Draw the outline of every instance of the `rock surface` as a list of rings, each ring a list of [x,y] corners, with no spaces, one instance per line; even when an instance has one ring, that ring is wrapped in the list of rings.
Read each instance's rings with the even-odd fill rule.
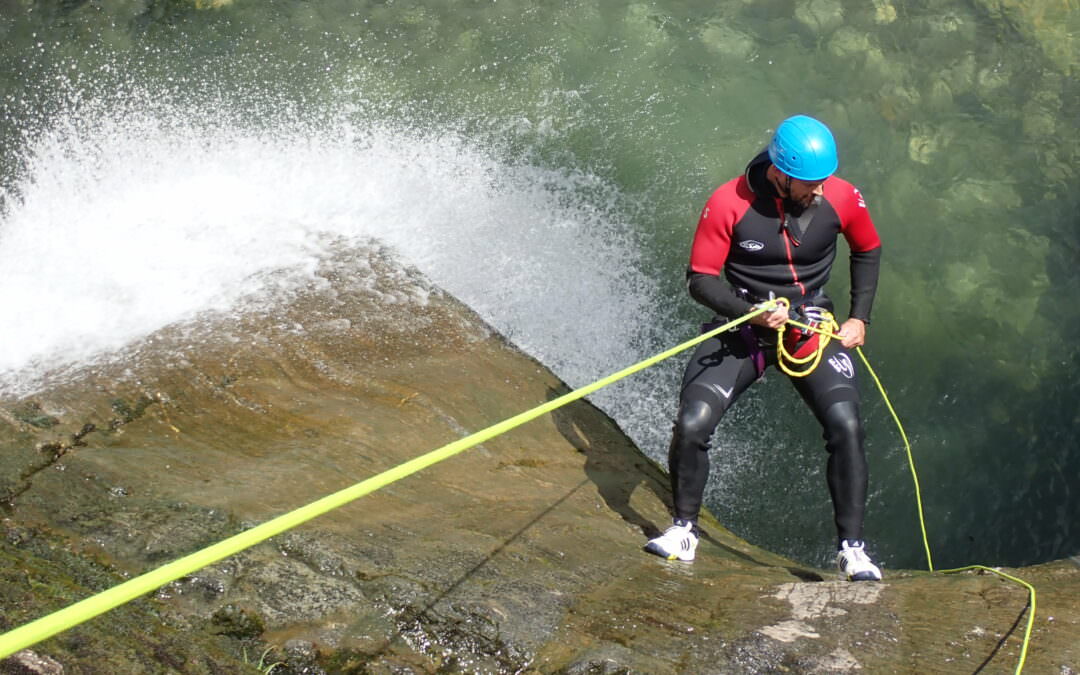
[[[1020,655],[1028,599],[1025,590],[992,574],[889,571],[885,583],[855,584],[753,547],[710,518],[694,564],[668,563],[641,552],[645,539],[667,524],[667,478],[595,407],[579,401],[64,633],[0,664],[0,672],[22,672],[23,663],[59,664],[66,673],[654,673],[1012,672]],[[0,402],[0,451],[5,509],[0,591],[6,630],[349,485],[566,392],[557,377],[501,340],[472,313],[375,248],[328,262],[310,285],[272,313],[210,318],[159,332],[117,360],[63,375],[63,382],[26,400]],[[1080,564],[1066,560],[1014,571],[1040,593],[1026,672],[1067,673],[1080,670]]]

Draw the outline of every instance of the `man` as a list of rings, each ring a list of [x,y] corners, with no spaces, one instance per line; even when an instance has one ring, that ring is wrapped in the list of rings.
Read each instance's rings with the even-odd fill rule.
[[[834,307],[823,291],[836,254],[837,235],[843,235],[850,249],[851,293],[850,317],[838,329],[842,339],[830,341],[818,365],[808,376],[789,378],[823,428],[828,459],[827,476],[839,539],[837,564],[850,580],[881,580],[881,572],[865,553],[862,532],[868,480],[856,376],[849,350],[863,344],[878,280],[881,243],[858,189],[834,175],[838,162],[835,142],[829,129],[816,119],[799,114],[781,122],[769,146],[749,163],[744,174],[717,188],[702,211],[693,242],[687,279],[690,296],[717,314],[716,321],[740,317],[771,298],[788,298],[793,316],[811,325]],[[669,467],[674,499],[674,525],[647,543],[646,550],[672,560],[693,561],[699,534],[697,522],[709,469],[709,440],[727,409],[776,359],[777,330],[790,318],[788,310],[778,309],[758,315],[748,324],[705,341],[697,347],[685,371],[669,454]],[[798,357],[814,353],[820,336],[807,330],[806,334],[787,328],[784,345]]]

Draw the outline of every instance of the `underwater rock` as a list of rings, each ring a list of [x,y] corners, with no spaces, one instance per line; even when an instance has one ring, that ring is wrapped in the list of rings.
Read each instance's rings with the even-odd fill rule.
[[[1033,42],[1053,64],[1067,75],[1073,75],[1080,66],[1080,14],[1072,3],[1059,0],[976,0],[975,4],[994,19],[1007,23],[1025,37]]]
[[[826,33],[844,24],[844,8],[840,0],[810,0],[806,2],[800,2],[795,5],[795,17],[798,22],[817,34]]]
[[[957,212],[968,212],[980,209],[1008,210],[1020,207],[1023,201],[1013,184],[1009,182],[986,179],[976,179],[972,178],[955,182],[950,187],[949,192],[953,210]]]
[[[907,78],[910,66],[902,61],[895,58],[895,55],[887,54],[877,46],[871,45],[865,53],[865,60],[863,66],[868,76],[868,82],[879,82],[889,84],[902,81]]]
[[[948,82],[941,78],[933,78],[931,82],[926,86],[922,98],[924,109],[928,112],[934,114],[946,114],[953,109],[954,103],[954,99],[952,89]]]
[[[939,127],[923,123],[912,123],[908,146],[910,160],[923,164],[931,164],[937,154],[946,148],[955,134],[947,127]]]
[[[871,44],[870,38],[864,33],[855,29],[846,26],[838,29],[829,37],[828,48],[833,55],[842,58],[847,58],[864,54],[870,50]]]
[[[921,97],[918,91],[912,87],[894,83],[890,83],[882,86],[879,91],[878,104],[881,115],[886,119],[892,122],[900,122],[910,120],[920,105]]]
[[[885,25],[893,23],[897,17],[897,12],[895,6],[887,0],[873,0],[874,11],[874,17],[875,23]]]
[[[845,25],[856,27],[866,31],[875,31],[886,25],[893,23],[898,17],[895,7],[890,0],[872,0],[872,2],[847,8],[844,15],[845,19]]]
[[[702,42],[709,51],[721,55],[745,60],[750,58],[757,50],[756,42],[752,37],[735,29],[728,24],[717,20],[708,21],[701,30],[700,34]]]
[[[624,22],[627,35],[636,43],[640,43],[651,49],[661,48],[670,42],[670,38],[663,28],[663,22],[659,13],[652,4],[645,3],[633,3],[627,7]]]
[[[1022,127],[1024,135],[1030,142],[1039,143],[1057,144],[1059,139],[1056,128],[1062,106],[1061,97],[1057,92],[1043,89],[1036,92],[1023,106]]]
[[[1009,86],[1011,74],[1006,66],[1002,62],[990,67],[981,68],[976,75],[976,84],[979,94],[984,97],[991,97],[1000,90]]]
[[[977,63],[973,54],[967,54],[952,63],[947,67],[940,71],[940,75],[955,95],[965,94],[973,91],[976,84]]]
[[[976,17],[970,10],[965,14],[961,14],[958,8],[949,8],[933,14],[927,14],[921,21],[929,34],[945,38],[954,42],[963,43],[975,39],[976,23]]]

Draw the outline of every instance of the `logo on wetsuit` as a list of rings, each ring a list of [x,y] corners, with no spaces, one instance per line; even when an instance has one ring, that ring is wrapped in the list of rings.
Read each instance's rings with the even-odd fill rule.
[[[744,249],[748,251],[754,252],[762,250],[765,246],[764,243],[754,240],[746,240],[739,242],[739,246]]]
[[[830,358],[828,362],[836,371],[848,379],[854,378],[854,369],[849,355],[845,353],[840,353]]]

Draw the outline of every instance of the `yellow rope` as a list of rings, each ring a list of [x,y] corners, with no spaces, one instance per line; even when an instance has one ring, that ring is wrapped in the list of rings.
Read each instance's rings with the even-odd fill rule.
[[[878,388],[903,440],[908,463],[913,482],[921,534],[929,572],[934,572],[933,564],[926,527],[919,480],[914,461],[910,443],[903,426],[887,394],[883,385],[860,347],[856,347],[857,352]]]
[[[1021,675],[1026,659],[1036,610],[1036,591],[1033,585],[1019,578],[990,567],[979,565],[971,565],[959,568],[944,570],[939,571],[944,574],[950,574],[973,570],[980,570],[989,572],[1025,587],[1029,592],[1028,608],[1029,612],[1020,655],[1017,665],[1014,671],[1014,675]]]
[[[786,374],[792,377],[805,377],[814,371],[818,366],[826,348],[833,338],[832,330],[839,330],[839,326],[830,312],[822,311],[823,320],[822,324],[830,330],[816,330],[820,334],[817,347],[814,352],[804,357],[797,357],[788,351],[784,342],[784,333],[786,329],[786,323],[778,328],[777,345],[777,365]],[[774,301],[786,311],[790,306],[790,302],[785,298],[779,298]],[[810,329],[810,327],[789,319],[787,322],[804,329]],[[803,369],[799,370],[789,367],[788,362],[797,366],[807,366]]]

